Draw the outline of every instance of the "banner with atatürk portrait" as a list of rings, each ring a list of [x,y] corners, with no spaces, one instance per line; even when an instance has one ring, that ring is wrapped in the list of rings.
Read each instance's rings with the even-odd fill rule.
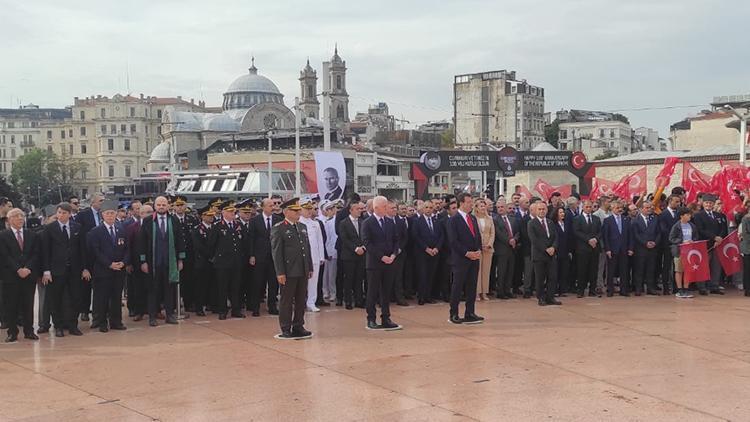
[[[343,199],[344,192],[346,184],[346,169],[344,159],[342,153],[338,152],[314,152],[314,157],[316,169],[318,194],[322,200],[330,200]]]

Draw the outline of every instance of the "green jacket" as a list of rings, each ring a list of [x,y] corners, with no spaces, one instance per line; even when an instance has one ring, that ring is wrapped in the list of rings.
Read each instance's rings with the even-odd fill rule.
[[[310,250],[310,245],[305,225],[300,223],[292,224],[285,219],[281,222],[273,226],[271,232],[271,247],[276,275],[284,275],[287,277],[302,277],[306,279],[313,268]]]

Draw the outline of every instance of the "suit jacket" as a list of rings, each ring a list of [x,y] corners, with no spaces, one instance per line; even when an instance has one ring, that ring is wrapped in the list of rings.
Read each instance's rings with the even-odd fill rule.
[[[591,214],[590,217],[591,223],[587,223],[586,216],[582,213],[573,220],[573,231],[575,239],[575,248],[577,253],[599,253],[601,250],[601,231],[602,227],[600,219],[595,215]],[[588,242],[591,239],[597,239],[597,246],[593,249]]]
[[[68,235],[63,234],[60,224],[56,221],[46,225],[41,235],[41,272],[50,271],[54,281],[55,276],[62,276],[69,272],[74,280],[80,277],[83,267],[83,256],[81,252],[83,244],[81,233],[81,226],[77,223],[71,220],[67,225]]]
[[[136,265],[134,266],[139,267],[138,263],[140,262],[137,245],[138,245],[142,220],[131,219],[131,223],[127,223],[128,219],[123,225],[129,245],[134,245],[129,248],[130,254],[130,261],[131,265]],[[140,268],[135,268],[134,271],[140,271]]]
[[[265,218],[262,212],[251,219],[250,229],[251,237],[249,248],[249,252],[250,256],[255,257],[256,263],[261,263],[272,262],[272,258],[270,236],[270,232],[267,228]],[[284,219],[276,214],[272,214],[271,219],[271,225],[272,227]]]
[[[466,221],[460,212],[447,220],[447,236],[451,252],[451,265],[467,265],[473,262],[479,262],[470,260],[465,256],[467,252],[481,251],[481,237],[478,223],[475,217],[471,214],[468,215],[472,222],[474,229],[474,234],[472,234]]]
[[[438,222],[433,215],[433,228],[431,231],[428,225],[425,216],[421,218],[415,219],[412,221],[412,225],[415,253],[422,255],[426,254],[425,249],[430,248],[437,248],[440,252],[443,248],[444,240],[444,234],[443,225]]]
[[[495,226],[494,221],[491,216],[488,215],[482,219],[484,219],[484,230],[479,223],[480,218],[477,218],[477,227],[480,233],[482,247],[490,246],[490,247],[494,248],[490,251],[494,253],[495,233]]]
[[[680,246],[684,241],[681,224],[679,221],[673,225],[668,235],[668,241],[670,245],[670,252],[672,257],[676,258],[680,257]],[[698,230],[695,224],[691,222],[689,222],[692,232],[693,240],[695,240],[698,235]]]
[[[516,249],[512,248],[509,242],[511,238],[511,235],[508,231],[508,226],[502,216],[498,215],[494,217],[495,230],[494,251],[495,254],[501,256],[513,255],[516,251],[520,250],[521,234],[521,229],[518,221],[514,215],[507,214],[508,221],[510,224],[510,230],[512,234],[512,238],[516,240]]]
[[[40,240],[39,235],[28,229],[23,229],[23,251],[19,246],[14,233],[12,229],[7,229],[0,232],[0,261],[2,264],[2,281],[5,283],[14,283],[22,280],[18,278],[17,271],[22,268],[27,268],[33,272],[22,281],[35,282],[40,275]]]
[[[115,241],[113,242],[112,238],[105,224],[101,224],[93,229],[87,234],[87,244],[89,248],[93,253],[92,276],[96,278],[109,278],[121,274],[125,274],[125,269],[118,271],[113,270],[109,268],[112,262],[122,262],[127,265],[130,264],[130,256],[129,245],[123,229],[115,225]]]
[[[361,237],[366,249],[366,269],[386,269],[392,266],[382,262],[381,258],[385,256],[396,255],[400,254],[398,233],[395,223],[389,217],[383,217],[383,221],[382,228],[377,218],[373,215],[362,223]]]
[[[355,249],[364,245],[361,235],[363,222],[361,218],[357,220],[358,226],[358,232],[355,228],[351,218],[347,217],[341,220],[338,225],[338,230],[339,252],[338,259],[346,261],[354,261],[358,259],[365,259],[365,255],[358,255],[355,253]]]
[[[96,222],[94,218],[94,211],[92,208],[88,208],[81,211],[76,215],[75,220],[81,227],[81,235],[83,239],[83,247],[84,265],[90,269],[92,269],[94,257],[93,251],[89,248],[87,243],[88,239],[87,234],[96,226]],[[101,215],[98,211],[99,215],[99,223],[102,223]]]
[[[532,247],[528,232],[528,224],[531,219],[531,215],[527,212],[524,216],[519,218],[520,226],[520,234],[521,242],[520,251],[523,256],[530,256]],[[516,213],[517,217],[520,213]]]
[[[151,274],[153,274],[154,242],[154,221],[155,215],[150,215],[142,220],[138,237],[137,249],[139,256],[139,263],[148,263]],[[167,214],[167,217],[171,223],[174,239],[174,247],[177,260],[186,260],[186,252],[184,238],[183,227],[176,216]]]
[[[637,255],[641,255],[648,252],[646,245],[646,243],[650,241],[654,242],[658,245],[661,240],[661,234],[659,230],[657,222],[655,218],[647,225],[641,214],[640,214],[630,221],[631,234],[632,238],[631,242],[633,246],[634,253]]]
[[[704,209],[693,216],[693,221],[697,228],[699,233],[699,238],[696,240],[707,240],[708,242],[707,247],[710,249],[714,244],[714,238],[718,236],[723,238],[727,236],[728,232],[728,225],[726,216],[722,213],[714,212],[714,218],[712,218]]]
[[[615,217],[613,216],[608,217],[604,220],[602,230],[602,237],[603,247],[605,252],[610,252],[615,255],[621,254],[633,249],[631,238],[631,221],[627,216],[621,215],[622,232],[618,229]]]
[[[409,241],[409,233],[408,222],[407,224],[406,219],[399,216],[395,216],[393,220],[396,227],[398,238],[398,243],[399,255],[407,251],[407,245]]]
[[[743,217],[741,221],[741,225],[739,235],[741,239],[740,246],[741,253],[745,255],[750,255],[750,212]],[[749,269],[745,271],[750,271]]]
[[[674,218],[667,207],[657,216],[657,221],[662,238],[661,247],[668,248],[670,247],[669,236],[671,230],[674,225],[679,219],[675,211]]]
[[[557,233],[552,221],[545,218],[549,232],[549,236],[542,223],[538,218],[531,219],[527,225],[527,230],[531,245],[531,256],[532,262],[538,262],[547,263],[552,261],[553,257],[546,253],[546,249],[553,247],[557,252],[558,246]]]
[[[566,218],[563,222],[563,227],[560,226],[559,222],[552,222],[556,230],[558,248],[557,248],[556,253],[558,257],[566,257],[574,247],[574,241],[573,224]]]

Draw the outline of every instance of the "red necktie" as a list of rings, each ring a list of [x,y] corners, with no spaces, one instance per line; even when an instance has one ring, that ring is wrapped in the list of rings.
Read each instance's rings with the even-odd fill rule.
[[[19,231],[16,232],[16,238],[18,243],[21,250],[22,252],[24,247],[24,242],[21,233],[20,229]]]
[[[475,236],[475,231],[471,217],[468,213],[466,216],[466,221],[472,236]]]
[[[511,225],[507,216],[507,214],[504,218],[509,236],[510,237],[512,238],[513,236]]]

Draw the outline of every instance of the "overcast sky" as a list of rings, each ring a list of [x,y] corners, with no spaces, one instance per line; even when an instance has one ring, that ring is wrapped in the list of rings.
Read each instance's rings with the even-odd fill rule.
[[[518,77],[546,89],[546,111],[564,108],[608,110],[708,104],[715,95],[750,94],[748,42],[734,39],[747,36],[750,2],[693,0],[470,1],[204,1],[30,1],[5,1],[0,20],[0,107],[14,107],[31,102],[45,108],[70,105],[74,96],[126,94],[139,94],[204,99],[208,105],[220,106],[223,92],[236,77],[246,72],[253,53],[260,73],[275,81],[290,106],[299,92],[299,72],[308,56],[320,75],[321,62],[330,58],[337,41],[340,55],[347,62],[351,117],[370,103],[387,101],[393,114],[415,123],[452,118],[452,75],[502,69],[515,70]],[[633,126],[655,127],[665,138],[670,124],[699,111],[701,106],[668,110],[624,111]]]

